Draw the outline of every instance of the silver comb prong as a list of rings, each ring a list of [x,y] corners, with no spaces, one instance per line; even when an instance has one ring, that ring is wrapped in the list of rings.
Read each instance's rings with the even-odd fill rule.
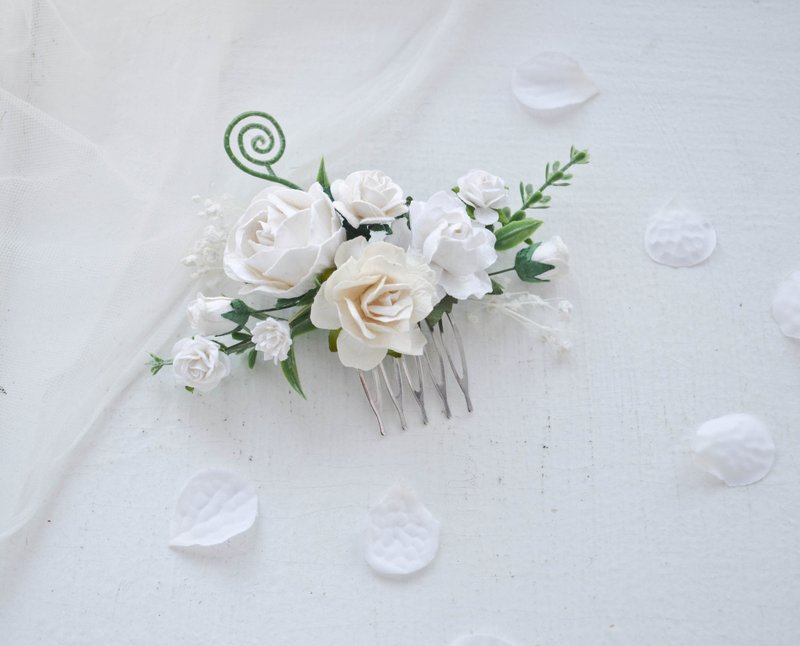
[[[433,382],[434,386],[442,401],[446,418],[450,419],[452,415],[447,397],[446,384],[446,372],[444,360],[436,342],[434,338],[433,328],[427,325],[420,328],[427,327],[429,333],[429,337],[424,349],[423,356],[429,374]],[[433,353],[436,365],[436,371],[430,357]]]
[[[378,367],[385,387],[396,410],[400,419],[401,429],[405,431],[407,428],[403,405],[403,386],[402,377],[399,364],[396,358],[392,357],[387,357]],[[393,366],[393,377],[394,389],[390,381],[385,365],[387,361],[391,362]]]
[[[370,371],[373,375],[375,386],[375,393],[373,394],[368,387],[364,371],[359,369],[358,372],[360,382],[369,404],[378,422],[381,436],[385,436],[385,430],[381,414],[382,403],[381,394],[381,388],[378,379],[378,373],[374,370]]]
[[[464,347],[461,335],[449,312],[445,314],[446,318],[450,325],[456,344],[460,366],[460,370],[457,369],[452,355],[444,337],[445,329],[443,325],[443,319],[439,322],[438,329],[438,335],[441,347],[446,356],[452,372],[464,396],[468,412],[473,412],[473,407],[469,391],[469,384],[468,371]]]
[[[423,374],[422,361],[420,356],[410,356],[402,355],[399,360],[403,373],[412,392],[412,394],[420,409],[422,418],[423,425],[428,425],[428,418],[424,400],[424,379]],[[412,378],[407,359],[413,362],[416,378]]]

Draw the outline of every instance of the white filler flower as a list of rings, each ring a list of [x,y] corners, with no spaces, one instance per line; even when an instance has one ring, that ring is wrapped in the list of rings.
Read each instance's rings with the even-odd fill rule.
[[[252,328],[252,339],[255,344],[255,349],[262,353],[264,361],[271,360],[276,364],[287,359],[292,342],[290,327],[287,321],[269,317],[265,320],[259,322]]]
[[[192,338],[184,338],[175,344],[172,351],[173,359],[173,371],[177,382],[181,385],[203,392],[209,391],[216,387],[222,379],[228,376],[230,372],[230,361],[228,356],[222,352],[217,344],[203,336],[196,336]]]
[[[336,255],[337,268],[324,284],[316,296],[311,309],[311,321],[316,327],[326,329],[341,329],[337,341],[337,348],[340,360],[345,366],[366,370],[376,367],[390,350],[403,354],[422,355],[425,339],[417,324],[431,312],[436,301],[435,272],[417,255],[385,242],[368,243],[364,237],[358,237],[343,244]]]
[[[495,240],[493,233],[471,219],[467,213],[464,203],[451,192],[442,191],[435,194],[426,202],[412,202],[410,215],[411,249],[419,252],[438,273],[438,282],[443,291],[460,300],[472,297],[481,298],[492,290],[491,281],[486,270],[497,260],[497,254],[494,248]]]
[[[407,212],[407,207],[402,189],[380,170],[365,170],[351,173],[343,180],[335,180],[331,186],[335,209],[355,228],[362,225],[391,223],[395,218]]]
[[[225,251],[224,266],[226,274],[234,280],[245,283],[242,294],[260,292],[271,296],[288,298],[301,295],[312,287],[315,276],[332,265],[334,253],[345,237],[345,232],[331,202],[319,184],[315,183],[306,191],[272,185],[257,195],[230,233]]]
[[[198,334],[204,336],[214,336],[229,332],[236,327],[235,323],[222,317],[222,315],[231,310],[231,299],[224,297],[207,297],[198,292],[196,299],[188,305],[187,314],[191,328]]]
[[[496,210],[508,206],[508,197],[505,183],[502,178],[481,170],[473,170],[458,179],[459,196],[465,203],[474,207],[474,216],[477,221],[485,225],[497,223],[499,217]]]

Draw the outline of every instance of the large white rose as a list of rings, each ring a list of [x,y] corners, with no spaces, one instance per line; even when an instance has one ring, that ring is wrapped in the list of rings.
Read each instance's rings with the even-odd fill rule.
[[[531,256],[532,260],[543,263],[553,265],[554,268],[539,275],[539,278],[546,279],[552,279],[568,273],[569,267],[569,250],[563,241],[560,236],[555,236],[543,242],[536,248]]]
[[[237,325],[221,316],[231,310],[231,299],[224,297],[207,297],[198,292],[196,299],[188,305],[187,314],[191,328],[201,336],[214,336],[229,332]]]
[[[177,382],[204,393],[216,387],[222,379],[228,376],[230,372],[230,361],[228,356],[222,352],[217,344],[201,335],[196,337],[182,339],[175,344],[172,350],[173,371]]]
[[[264,361],[271,360],[276,364],[287,359],[292,343],[290,327],[287,321],[269,317],[263,321],[259,321],[252,329],[252,338],[256,350],[262,353]]]
[[[407,212],[407,208],[402,189],[380,170],[353,172],[343,180],[335,180],[331,186],[335,209],[355,228],[362,225],[391,223],[395,218]]]
[[[331,266],[335,251],[345,238],[345,232],[331,202],[319,184],[315,183],[307,192],[279,186],[270,186],[257,195],[230,233],[224,255],[224,269],[229,277],[245,284],[240,293],[260,292],[275,297],[289,298],[301,295],[313,286],[314,277]]]
[[[337,254],[337,268],[322,286],[316,296],[311,309],[311,321],[316,327],[326,329],[342,329],[338,337],[337,346],[340,359],[345,366],[366,370],[376,367],[390,350],[404,354],[421,355],[426,339],[416,325],[431,312],[436,301],[435,272],[417,255],[385,242],[368,243],[362,236],[342,244]]]
[[[481,298],[492,290],[491,281],[486,270],[497,260],[494,234],[471,219],[467,213],[464,203],[451,192],[442,191],[435,194],[426,202],[412,202],[410,211],[411,249],[419,252],[438,273],[438,284],[444,292],[460,300],[470,297]]]
[[[473,170],[458,179],[459,196],[465,203],[474,207],[474,216],[477,221],[485,225],[493,224],[498,221],[498,215],[495,209],[501,209],[508,205],[508,196],[503,179],[482,170]]]

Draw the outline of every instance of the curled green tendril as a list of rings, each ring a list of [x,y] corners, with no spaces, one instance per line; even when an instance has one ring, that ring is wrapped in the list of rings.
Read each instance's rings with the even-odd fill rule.
[[[269,114],[256,111],[248,111],[237,116],[227,127],[224,136],[224,147],[227,155],[239,169],[251,175],[296,189],[301,188],[292,182],[276,175],[272,167],[281,157],[285,149],[285,136],[278,122]],[[240,128],[236,128],[245,120],[252,120]],[[233,149],[232,144],[234,137],[236,141],[236,150]]]

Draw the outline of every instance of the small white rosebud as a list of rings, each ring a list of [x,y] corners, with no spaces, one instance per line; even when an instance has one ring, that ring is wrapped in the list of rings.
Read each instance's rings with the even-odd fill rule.
[[[197,298],[188,305],[187,314],[192,329],[199,334],[205,336],[214,336],[228,332],[237,327],[233,322],[222,317],[222,315],[231,310],[231,299],[224,297],[207,297],[198,292]]]
[[[290,327],[286,321],[269,317],[265,320],[259,322],[252,328],[252,339],[255,344],[255,349],[263,354],[264,361],[271,360],[276,364],[287,359],[292,343]]]
[[[555,236],[541,243],[532,254],[532,260],[542,263],[553,265],[554,268],[540,275],[539,278],[546,279],[552,279],[568,273],[569,265],[569,251],[560,236]]]

